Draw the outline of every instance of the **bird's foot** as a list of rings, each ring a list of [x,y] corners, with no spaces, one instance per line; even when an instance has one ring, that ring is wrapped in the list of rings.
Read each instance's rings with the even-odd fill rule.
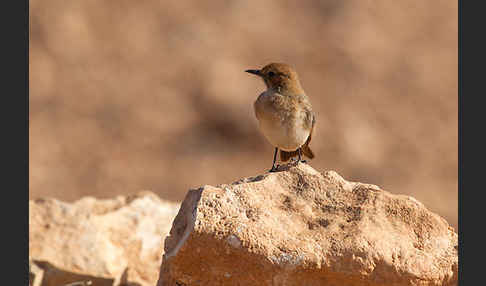
[[[297,158],[292,158],[291,161],[291,163],[298,164],[299,162],[303,163],[307,163],[307,160],[301,159],[300,160]]]
[[[304,164],[308,162],[306,160],[302,160],[294,159],[290,161],[289,165],[296,166],[298,166],[299,163],[304,163]]]
[[[270,168],[269,172],[274,172],[278,171],[278,169],[280,166],[278,163],[277,166],[273,165],[271,169]]]

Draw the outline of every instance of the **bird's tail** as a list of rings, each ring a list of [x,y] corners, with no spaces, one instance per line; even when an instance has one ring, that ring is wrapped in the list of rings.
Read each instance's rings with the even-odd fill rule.
[[[298,151],[292,151],[288,152],[286,151],[280,150],[280,158],[282,162],[285,162],[289,160],[290,158],[298,155]]]
[[[313,159],[315,156],[313,152],[308,145],[310,145],[309,144],[311,137],[310,135],[309,137],[302,147],[301,146],[302,152],[307,158]],[[294,151],[286,151],[280,150],[280,158],[282,162],[284,162],[288,161],[291,157],[298,156],[298,150]]]
[[[309,144],[306,144],[302,146],[302,151],[304,155],[311,159],[313,159],[315,156],[313,152],[308,145]]]

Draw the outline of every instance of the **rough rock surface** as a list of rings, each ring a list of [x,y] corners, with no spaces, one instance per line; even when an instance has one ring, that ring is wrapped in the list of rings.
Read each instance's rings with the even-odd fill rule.
[[[99,200],[92,197],[86,197],[73,203],[67,203],[53,199],[41,199],[29,201],[29,255],[33,262],[31,269],[38,285],[53,285],[57,286],[80,281],[91,281],[92,285],[154,285],[157,281],[163,249],[163,239],[170,230],[170,224],[179,209],[179,204],[162,201],[156,195],[149,192],[143,192],[132,196],[122,196],[108,200]]]
[[[374,185],[351,182],[345,180],[333,171],[319,173],[305,163],[294,167],[285,167],[281,172],[271,173],[241,180],[229,185],[207,186],[189,191],[173,223],[170,235],[165,240],[165,250],[158,285],[355,285],[456,285],[458,272],[457,235],[444,219],[428,210],[425,206],[412,197],[392,194]]]

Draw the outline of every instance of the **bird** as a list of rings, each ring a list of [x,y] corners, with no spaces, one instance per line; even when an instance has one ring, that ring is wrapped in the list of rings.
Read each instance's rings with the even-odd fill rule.
[[[298,156],[296,164],[300,162],[307,163],[302,158],[302,154],[312,160],[315,156],[309,146],[316,123],[316,119],[309,99],[303,89],[296,71],[290,65],[283,63],[270,63],[260,69],[253,69],[245,70],[245,72],[255,75],[263,79],[267,89],[259,95],[253,105],[255,114],[259,124],[259,128],[265,137],[275,148],[272,166],[269,172],[275,172],[279,167],[275,165],[279,149],[280,151],[280,161],[285,162],[293,157]]]

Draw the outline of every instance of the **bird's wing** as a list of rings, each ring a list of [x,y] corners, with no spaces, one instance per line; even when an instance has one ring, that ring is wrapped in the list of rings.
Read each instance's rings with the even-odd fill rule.
[[[311,129],[311,133],[316,121],[314,112],[313,112],[311,107],[310,104],[306,104],[304,108],[305,116],[304,123],[304,127],[307,129]]]
[[[311,128],[309,136],[309,141],[310,143],[310,139],[313,133],[315,124],[316,123],[316,119],[315,115],[311,110],[310,114],[311,112],[312,121],[311,119],[312,124],[311,122]]]

